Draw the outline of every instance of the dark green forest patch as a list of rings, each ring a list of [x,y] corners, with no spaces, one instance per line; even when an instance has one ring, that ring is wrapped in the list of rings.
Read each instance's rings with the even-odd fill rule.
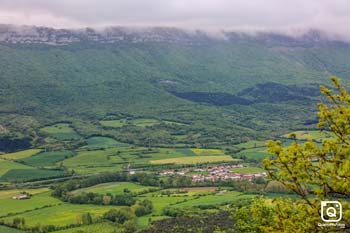
[[[208,104],[218,106],[235,105],[248,105],[258,103],[277,103],[289,101],[306,101],[310,102],[314,98],[320,97],[319,85],[301,87],[293,85],[286,85],[270,82],[258,84],[250,88],[247,88],[240,92],[236,95],[226,93],[216,92],[176,92],[172,91],[171,93],[177,97],[181,98],[195,102]]]

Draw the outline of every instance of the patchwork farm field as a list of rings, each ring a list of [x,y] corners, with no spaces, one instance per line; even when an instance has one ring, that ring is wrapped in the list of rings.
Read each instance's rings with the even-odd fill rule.
[[[194,148],[190,150],[195,154],[199,156],[220,156],[224,155],[223,151],[218,149],[204,149]]]
[[[108,233],[115,232],[116,228],[115,224],[106,222],[101,222],[103,223],[97,223],[89,225],[82,226],[68,229],[61,230],[59,231],[55,231],[55,233],[96,233],[96,232],[101,233]]]
[[[70,140],[79,139],[80,137],[69,124],[63,123],[59,123],[61,124],[57,124],[50,126],[45,127],[40,129],[40,131],[50,136],[59,140]]]
[[[45,178],[46,179],[51,178],[60,177],[64,175],[64,171],[62,170],[58,170],[38,169],[32,169],[27,168],[23,169],[13,169],[9,170],[4,174],[0,177],[0,181],[17,181],[17,182],[33,180],[37,180]]]
[[[91,149],[107,148],[124,146],[128,146],[129,145],[116,141],[115,139],[107,137],[91,137],[86,140],[88,145],[85,147]]]
[[[80,173],[89,173],[103,171],[114,171],[121,170],[129,164],[132,166],[147,166],[153,164],[165,164],[170,163],[185,164],[208,163],[234,161],[231,156],[224,155],[223,150],[199,149],[191,149],[155,148],[151,148],[128,146],[123,145],[123,146],[114,147],[97,150],[98,149],[88,151],[84,146],[81,151],[78,151],[76,156],[66,159],[62,161],[63,165]]]
[[[163,216],[163,212],[164,208],[170,206],[180,203],[185,202],[194,198],[196,197],[177,196],[157,195],[157,193],[152,193],[151,195],[147,195],[146,197],[141,196],[140,199],[146,199],[152,201],[154,209],[153,210],[152,214],[157,216]]]
[[[189,164],[206,163],[225,162],[235,161],[234,160],[231,156],[189,156],[191,157],[176,158],[166,159],[156,160],[152,160],[151,163],[154,164]]]
[[[3,233],[19,233],[23,232],[17,229],[12,228],[4,226],[1,226],[0,224],[0,232]]]
[[[119,128],[120,127],[127,126],[146,127],[154,126],[155,125],[164,123],[165,124],[183,125],[185,124],[181,123],[172,121],[159,120],[155,119],[139,118],[141,119],[133,119],[127,120],[129,119],[110,120],[106,120],[100,121],[100,124],[105,127]]]
[[[78,152],[76,156],[67,159],[63,161],[64,166],[70,167],[81,166],[103,165],[107,165],[112,164],[116,162],[123,162],[123,161],[117,154],[117,153],[119,149],[117,148],[109,148],[111,149],[102,150],[86,151],[82,151]]]
[[[114,182],[110,183],[107,183],[101,184],[86,188],[80,189],[72,193],[91,192],[103,194],[112,193],[110,194],[116,195],[124,193],[125,190],[128,190],[134,193],[137,193],[142,191],[146,191],[152,188],[156,188],[157,187],[139,185],[139,184],[128,182]]]
[[[54,206],[35,210],[21,214],[14,215],[9,217],[1,218],[6,223],[11,223],[15,217],[24,218],[27,226],[34,226],[38,224],[51,225],[59,226],[63,226],[71,224],[77,224],[77,219],[81,214],[89,212],[92,216],[93,219],[95,219],[103,214],[109,210],[112,209],[111,206],[84,205],[76,205],[64,203],[64,204]],[[113,209],[117,209],[119,207],[113,207]]]
[[[61,161],[68,158],[73,156],[74,154],[73,152],[69,151],[53,151],[51,152],[46,152],[40,153],[30,157],[27,157],[21,160],[23,162],[28,165],[38,167],[53,166],[56,162]]]
[[[239,200],[251,198],[255,197],[257,195],[249,194],[243,194],[239,192],[234,191],[230,191],[228,192],[220,193],[209,195],[203,196],[193,199],[189,200],[185,202],[172,205],[172,207],[176,208],[180,207],[197,206],[221,205],[228,204],[235,202]]]
[[[289,138],[290,133],[291,134],[295,134],[297,140],[311,140],[319,142],[321,142],[323,139],[330,138],[333,136],[329,133],[331,132],[316,130],[309,130],[305,131],[295,131],[281,136],[284,138]]]
[[[33,169],[32,167],[15,162],[6,160],[0,159],[0,177],[8,172],[13,169]]]
[[[244,156],[245,158],[259,160],[263,160],[263,159],[271,157],[271,154],[266,151],[265,149],[258,148],[256,149],[247,149],[240,152],[239,153],[238,155],[240,156]]]
[[[18,151],[20,152],[11,153],[0,155],[0,159],[1,158],[12,160],[18,160],[26,158],[39,153],[43,150],[39,149],[28,149],[30,150]]]
[[[232,172],[243,173],[260,173],[265,171],[265,170],[259,167],[244,167],[242,168],[232,168],[231,170]]]
[[[55,205],[62,203],[61,201],[55,198],[51,197],[49,189],[45,188],[39,189],[28,189],[12,190],[0,191],[0,217],[6,216],[7,214],[14,213],[18,213],[39,208],[46,206]],[[29,199],[21,200],[13,200],[12,197],[18,195],[24,191],[34,196]]]
[[[79,198],[91,192],[103,199],[105,195],[121,196],[130,192],[136,202],[129,207],[118,205],[104,205],[87,203],[83,204],[74,204],[68,199],[56,198],[51,195],[52,190],[46,188],[36,189],[0,191],[0,220],[10,226],[16,219],[24,219],[26,227],[46,226],[65,227],[72,225],[68,228],[57,232],[113,232],[117,227],[102,216],[111,209],[127,209],[135,216],[134,220],[139,230],[149,227],[152,221],[168,218],[167,211],[178,211],[183,208],[187,210],[194,208],[223,208],[228,204],[237,202],[254,197],[254,194],[244,194],[235,190],[231,187],[225,188],[217,186],[202,186],[198,187],[178,186],[172,187],[172,179],[181,179],[181,175],[174,173],[174,177],[159,177],[159,183],[141,186],[140,181],[128,180],[121,182],[95,183],[91,186],[67,192],[68,195],[73,195]],[[41,149],[33,149],[0,155],[0,181],[9,184],[19,182],[36,181],[40,184],[42,180],[51,178],[62,177],[72,174],[94,176],[104,172],[120,172],[130,168],[137,173],[141,171],[149,175],[156,175],[168,168],[179,166],[188,171],[185,175],[187,180],[191,180],[191,176],[196,174],[209,175],[207,168],[222,163],[227,164],[234,161],[240,163],[245,161],[226,154],[223,149],[149,147],[139,146],[122,143],[111,137],[99,136],[88,137],[84,139],[79,136],[82,142],[78,147],[67,150],[62,149],[45,152]],[[61,140],[66,143],[73,142],[71,137],[60,135],[52,136],[59,132],[72,133],[70,126],[57,124],[46,130],[51,139],[45,142]],[[264,149],[256,146],[257,142],[247,143],[239,145],[246,147],[240,153],[250,158],[261,159],[269,155]],[[136,216],[134,211],[145,200],[150,201],[153,207],[152,211],[142,216]],[[231,172],[248,173],[263,172],[258,166],[252,166],[248,163],[245,168],[233,168]],[[80,226],[78,221],[86,212],[91,215],[93,224]],[[23,190],[33,195],[30,199],[20,200],[11,199],[14,195],[19,195]],[[138,127],[147,127],[156,122],[147,121],[136,121]],[[162,181],[167,182],[170,186],[162,186]],[[195,172],[197,165],[201,170]],[[62,182],[58,178],[56,182]],[[5,230],[12,230],[10,227]]]

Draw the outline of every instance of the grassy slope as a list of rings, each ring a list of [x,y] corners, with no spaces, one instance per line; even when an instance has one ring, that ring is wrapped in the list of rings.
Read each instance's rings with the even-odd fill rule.
[[[43,167],[53,165],[57,162],[73,156],[74,153],[70,151],[54,151],[50,152],[46,152],[40,153],[36,155],[22,159],[23,162],[31,166],[39,167]]]
[[[77,117],[93,119],[101,119],[109,112],[122,112],[149,118],[157,118],[162,117],[181,122],[196,122],[188,127],[197,131],[205,129],[205,135],[214,135],[209,141],[233,140],[225,135],[229,130],[235,142],[242,134],[251,139],[253,136],[262,137],[280,130],[301,125],[302,120],[310,116],[310,103],[257,104],[250,106],[216,107],[203,105],[177,98],[166,91],[169,86],[159,84],[157,80],[168,79],[176,82],[175,89],[181,91],[218,92],[235,93],[259,83],[270,82],[304,85],[310,83],[324,83],[329,74],[335,74],[347,78],[350,66],[343,61],[349,60],[350,46],[346,44],[326,44],[321,46],[301,49],[291,47],[285,48],[278,44],[263,44],[252,39],[232,42],[222,41],[212,41],[204,45],[190,45],[159,43],[126,43],[94,45],[80,44],[56,47],[52,46],[12,46],[0,45],[0,60],[2,83],[0,98],[0,112],[13,112],[31,116],[44,121],[66,120],[68,114],[73,121]],[[221,132],[220,140],[215,137]]]
[[[150,186],[145,186],[133,183],[127,182],[114,182],[112,183],[107,183],[101,184],[86,188],[80,189],[74,192],[74,193],[79,192],[91,192],[103,194],[112,193],[110,194],[116,195],[124,193],[124,189],[128,189],[129,191],[137,193],[138,192],[142,191],[147,190],[150,188],[155,188]]]
[[[11,222],[14,217],[21,217],[25,218],[26,224],[28,226],[34,226],[39,223],[45,225],[51,225],[63,226],[71,224],[75,224],[77,221],[77,217],[83,213],[87,212],[91,213],[92,217],[95,218],[102,215],[110,209],[113,208],[119,208],[117,207],[104,206],[88,205],[76,205],[68,204],[64,203],[64,204],[32,211],[25,213],[9,217],[2,219],[6,222]]]
[[[30,190],[31,189],[23,190],[16,190],[0,191],[0,204],[2,208],[0,210],[0,216],[4,216],[10,213],[18,213],[33,209],[42,207],[48,205],[56,205],[62,203],[57,199],[51,197],[49,190],[45,188],[40,189],[36,189]],[[19,195],[21,191],[25,191],[33,195],[31,199],[21,200],[13,200],[12,197],[16,195]]]
[[[37,154],[43,150],[40,149],[28,149],[30,150],[26,150],[13,153],[3,154],[5,155],[0,155],[0,158],[2,158],[14,160],[25,159],[23,158],[29,157],[33,155]]]
[[[18,163],[11,161],[4,160],[0,159],[0,176],[5,174],[9,171],[13,169],[33,169],[32,167]]]

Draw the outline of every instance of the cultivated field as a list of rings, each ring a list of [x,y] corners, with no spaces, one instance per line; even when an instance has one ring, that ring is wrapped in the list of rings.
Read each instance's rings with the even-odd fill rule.
[[[169,159],[153,160],[150,162],[153,164],[189,164],[206,163],[223,162],[234,161],[234,159],[230,156],[188,156],[190,157],[176,158]]]
[[[0,158],[15,160],[19,160],[37,154],[43,150],[39,149],[28,149],[30,150],[18,151],[20,152],[11,153],[0,155]]]
[[[256,167],[245,167],[241,168],[232,168],[231,170],[232,172],[243,173],[259,173],[264,172],[266,171],[262,168]]]
[[[69,124],[61,123],[59,124],[57,124],[50,126],[45,127],[40,129],[40,131],[50,136],[60,140],[66,140],[79,139],[80,137],[70,126]]]
[[[113,182],[111,183],[107,183],[101,184],[86,188],[80,189],[76,191],[72,192],[74,193],[87,192],[91,192],[103,194],[112,193],[110,194],[116,195],[124,193],[124,190],[128,190],[134,193],[138,193],[139,192],[149,190],[150,188],[154,188],[156,187],[149,186],[145,186],[134,183],[128,182]]]
[[[51,197],[50,192],[47,188],[42,188],[40,189],[25,189],[17,190],[19,189],[12,190],[0,191],[0,215],[1,217],[11,213],[20,213],[26,211],[35,209],[50,205],[56,205],[62,203],[58,199]],[[18,195],[23,191],[27,192],[33,195],[30,199],[20,200],[13,200],[12,197]]]
[[[112,138],[106,137],[91,137],[86,140],[88,144],[86,147],[87,148],[91,149],[108,148],[122,146],[127,146],[126,144],[122,143],[119,142]]]
[[[0,177],[5,174],[9,171],[13,169],[33,169],[32,167],[15,162],[11,161],[7,161],[7,160],[0,159]]]
[[[230,192],[226,192],[203,196],[198,198],[192,199],[185,202],[173,205],[172,207],[179,208],[179,207],[198,206],[218,205],[222,205],[232,203],[242,199],[252,198],[256,195],[244,194],[234,191],[228,191]]]
[[[281,136],[284,138],[290,138],[290,134],[294,134],[296,135],[296,139],[301,140],[312,140],[320,142],[321,141],[324,139],[329,138],[330,138],[333,136],[329,133],[331,132],[316,130],[309,130],[305,131],[295,131]]]
[[[61,170],[57,170],[39,169],[11,169],[1,176],[0,181],[21,181],[36,180],[45,178],[45,179],[63,176],[65,171]]]
[[[159,124],[163,123],[165,124],[184,125],[183,123],[176,122],[172,121],[168,121],[153,119],[142,118],[138,119],[133,119],[127,120],[129,119],[110,120],[106,120],[100,121],[100,124],[105,127],[119,128],[120,127],[127,126],[148,127]]]
[[[48,225],[63,226],[71,224],[77,224],[77,219],[81,214],[89,212],[93,216],[91,217],[95,218],[102,215],[110,209],[115,208],[115,209],[119,207],[104,206],[90,205],[76,205],[64,203],[64,204],[54,206],[40,209],[8,217],[2,218],[6,223],[11,223],[14,217],[24,218],[27,226],[34,226],[38,224],[44,225]]]
[[[53,165],[57,162],[65,159],[70,157],[74,155],[74,153],[70,151],[54,151],[50,152],[45,152],[37,154],[33,156],[22,159],[21,161],[28,165],[38,167],[52,166]]]

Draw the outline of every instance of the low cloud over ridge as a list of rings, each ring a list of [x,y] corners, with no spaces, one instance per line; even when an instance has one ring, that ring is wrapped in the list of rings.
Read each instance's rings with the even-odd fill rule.
[[[192,29],[197,28],[208,30],[235,30],[252,31],[259,30],[276,31],[292,33],[303,31],[311,28],[324,31],[330,34],[336,34],[346,38],[350,38],[350,30],[348,26],[350,22],[350,5],[348,0],[295,0],[291,1],[271,0],[181,0],[131,0],[125,1],[115,0],[12,0],[0,0],[0,23],[5,24],[34,25],[61,28],[99,27],[114,25],[127,26],[168,26]]]

